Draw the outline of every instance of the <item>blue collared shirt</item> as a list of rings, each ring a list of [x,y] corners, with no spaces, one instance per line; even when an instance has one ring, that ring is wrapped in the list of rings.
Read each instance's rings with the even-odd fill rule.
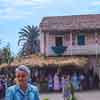
[[[23,92],[18,85],[15,85],[8,88],[6,92],[5,100],[40,100],[39,95],[39,93],[37,87],[34,86],[30,84],[28,84],[28,88],[27,88],[26,92]]]

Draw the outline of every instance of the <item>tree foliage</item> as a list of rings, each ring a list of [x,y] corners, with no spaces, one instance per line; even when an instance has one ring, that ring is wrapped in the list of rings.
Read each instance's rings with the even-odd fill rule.
[[[27,26],[23,26],[25,27],[21,29],[19,33],[18,31],[19,35],[19,37],[18,44],[20,46],[22,46],[21,51],[18,53],[21,55],[28,55],[33,53],[37,53],[39,50],[39,42],[38,38],[39,34],[39,30],[37,26],[36,27],[32,25],[33,26],[28,25]]]
[[[7,46],[2,49],[2,62],[5,63],[9,64],[13,61],[14,57],[12,55],[11,50],[9,44],[7,44]]]

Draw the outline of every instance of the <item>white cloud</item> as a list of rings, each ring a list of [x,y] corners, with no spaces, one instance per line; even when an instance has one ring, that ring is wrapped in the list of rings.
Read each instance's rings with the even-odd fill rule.
[[[92,2],[92,6],[100,6],[100,1],[94,1],[96,2]]]
[[[0,19],[4,20],[2,19],[6,20],[4,19],[9,20],[13,20],[26,18],[27,16],[31,16],[32,14],[32,12],[27,12],[23,11],[22,13],[22,11],[18,12],[10,11],[12,12],[8,11],[10,12],[4,15],[2,15],[1,14]],[[8,10],[9,10],[9,9],[8,8]]]
[[[52,0],[1,0],[0,3],[3,5],[1,6],[0,7],[0,19],[16,19],[25,18],[32,15],[33,10],[36,8],[42,8],[48,5]]]
[[[5,6],[6,4],[6,7],[12,7],[10,6],[16,7],[23,6],[21,7],[26,6],[31,6],[29,7],[33,6],[31,7],[42,6],[48,6],[48,4],[49,4],[53,1],[51,0],[3,0],[5,1],[1,0],[0,3]]]
[[[52,0],[15,0],[15,2],[13,4],[14,6],[19,7],[32,7],[32,9],[41,8],[45,8],[49,6],[51,3],[52,5]]]
[[[12,3],[15,5],[18,6],[22,6],[25,5],[23,6],[28,5],[32,5],[33,4],[32,0],[16,0]]]

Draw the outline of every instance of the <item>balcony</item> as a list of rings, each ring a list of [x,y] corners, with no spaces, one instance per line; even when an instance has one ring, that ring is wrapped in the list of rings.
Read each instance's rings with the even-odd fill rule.
[[[64,53],[64,55],[95,55],[100,54],[100,45],[96,46],[97,45],[90,45],[80,46],[76,45],[78,46],[73,46],[71,47],[70,45]]]
[[[66,55],[64,56],[69,55],[100,55],[100,45],[97,45],[97,47],[94,43],[93,45],[89,45],[79,46],[78,45],[72,46],[68,45],[70,46],[58,46],[60,47],[55,46],[51,47],[53,46],[49,46],[47,50],[48,50],[47,53],[48,56],[52,56],[61,55]]]
[[[53,46],[52,49],[56,55],[61,55],[65,52],[67,47],[60,45],[62,46]]]

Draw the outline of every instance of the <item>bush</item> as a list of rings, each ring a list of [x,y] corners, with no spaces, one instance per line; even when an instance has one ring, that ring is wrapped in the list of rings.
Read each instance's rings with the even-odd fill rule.
[[[72,84],[71,82],[71,90],[72,96],[72,100],[77,100],[76,96],[75,95],[75,89],[73,85]]]
[[[44,98],[43,100],[50,100],[48,98]]]
[[[72,99],[73,100],[77,100],[77,99],[73,94]]]

